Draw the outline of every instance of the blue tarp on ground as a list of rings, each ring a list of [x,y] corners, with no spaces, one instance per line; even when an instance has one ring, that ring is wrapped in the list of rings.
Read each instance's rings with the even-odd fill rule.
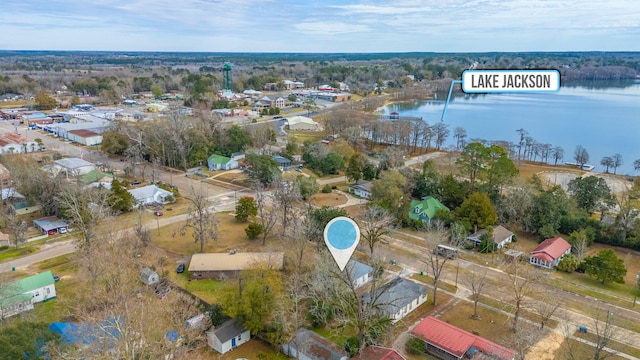
[[[103,343],[105,347],[109,347],[113,346],[115,340],[120,339],[120,333],[118,324],[122,325],[123,318],[119,316],[117,321],[116,318],[109,318],[96,324],[92,323],[80,323],[80,324],[65,322],[54,322],[49,327],[50,331],[60,334],[62,340],[69,344],[83,344],[87,345],[99,342]]]

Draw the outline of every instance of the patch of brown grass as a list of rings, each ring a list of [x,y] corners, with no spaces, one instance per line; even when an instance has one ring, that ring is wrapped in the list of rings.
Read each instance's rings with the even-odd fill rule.
[[[224,212],[216,214],[219,221],[218,228],[218,241],[209,241],[204,248],[204,252],[224,252],[233,249],[237,249],[242,252],[255,251],[260,251],[262,245],[259,240],[249,241],[246,237],[244,230],[249,223],[238,223],[233,215],[229,213]],[[185,223],[177,223],[162,227],[158,232],[156,228],[149,230],[154,244],[172,253],[180,255],[189,255],[200,251],[200,247],[193,238],[191,229],[186,229],[184,235],[179,234]]]
[[[320,206],[335,206],[345,204],[348,200],[346,196],[342,194],[336,193],[330,193],[326,194],[321,192],[320,194],[316,194],[312,197],[312,201],[313,205]]]

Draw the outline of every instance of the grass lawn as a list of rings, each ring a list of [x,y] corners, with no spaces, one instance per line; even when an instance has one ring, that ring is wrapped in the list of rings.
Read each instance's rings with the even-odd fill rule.
[[[629,346],[619,342],[613,340],[609,340],[607,347],[608,348],[618,351],[625,354],[630,355],[637,358],[640,358],[640,349]],[[573,336],[587,340],[593,342],[597,342],[597,335],[593,332],[589,332],[586,334],[576,331]]]
[[[432,288],[433,284],[433,277],[429,275],[428,276],[425,271],[424,275],[416,274],[412,274],[410,278],[418,282],[428,285]],[[438,281],[438,289],[446,290],[452,293],[456,293],[457,289],[455,285],[442,281]]]
[[[13,246],[1,251],[0,252],[0,262],[6,261],[6,260],[14,258],[28,255],[38,250],[41,244],[41,240],[33,243],[23,244],[17,249]]]
[[[246,234],[244,230],[247,226],[247,223],[240,223],[236,222],[234,216],[227,212],[217,213],[216,216],[219,221],[218,228],[218,237],[217,241],[211,241],[205,245],[204,252],[223,252],[233,249],[238,249],[242,252],[255,251],[260,251],[262,243],[258,240],[250,241],[246,238]],[[200,248],[199,244],[195,243],[193,238],[191,229],[186,229],[185,235],[181,235],[180,232],[185,223],[177,223],[161,227],[159,232],[154,229],[150,232],[151,237],[154,244],[174,254],[184,256],[199,252]]]
[[[512,318],[502,313],[491,310],[480,306],[478,312],[481,318],[475,321],[470,317],[473,313],[473,303],[462,302],[439,317],[443,321],[497,343],[508,347],[512,346],[511,342],[514,336],[510,329],[512,324]],[[528,326],[525,322],[520,322],[519,326],[521,329]],[[541,332],[540,336],[546,335]]]
[[[557,354],[558,358],[565,359],[588,359],[593,358],[593,354],[595,349],[589,344],[585,344],[574,339],[566,339],[561,345],[559,350]],[[626,358],[613,354],[613,355],[606,351],[603,355],[607,355],[606,359],[617,360],[627,359]],[[571,355],[568,349],[567,342],[571,344],[570,346],[572,350]]]
[[[313,195],[312,200],[313,205],[322,207],[323,206],[328,206],[332,207],[346,203],[348,199],[345,195],[338,193],[320,193]]]

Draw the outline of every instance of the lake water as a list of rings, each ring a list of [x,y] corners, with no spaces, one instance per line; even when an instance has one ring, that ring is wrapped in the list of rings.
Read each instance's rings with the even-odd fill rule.
[[[467,130],[467,140],[474,138],[490,140],[503,140],[515,143],[519,142],[519,135],[516,130],[522,128],[539,143],[564,147],[564,161],[574,161],[574,151],[577,145],[582,145],[590,154],[589,163],[596,166],[595,171],[605,171],[600,164],[601,158],[619,153],[623,158],[623,164],[616,172],[620,174],[633,174],[633,161],[640,158],[640,81],[610,83],[600,82],[591,86],[562,86],[559,92],[551,93],[509,94],[462,94],[453,98],[449,105],[444,122],[448,124],[452,134],[445,145],[454,145],[453,131],[457,126]],[[401,116],[421,117],[431,125],[441,120],[446,95],[437,97],[442,100],[421,100],[387,106],[382,110],[387,114],[396,110]]]

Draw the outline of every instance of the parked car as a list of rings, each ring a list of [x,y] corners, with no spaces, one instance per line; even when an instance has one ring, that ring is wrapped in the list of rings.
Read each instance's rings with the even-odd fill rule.
[[[54,235],[56,234],[56,230],[49,230],[48,233],[48,235]]]
[[[67,233],[67,228],[62,228],[58,229],[58,232],[61,234]]]
[[[133,185],[138,185],[142,182],[135,180],[130,183]]]
[[[183,263],[179,263],[176,270],[178,274],[179,273],[183,273],[185,269],[185,264]]]
[[[60,278],[59,276],[54,274],[53,277],[54,281],[57,282],[61,279]]]
[[[158,210],[159,211],[155,211],[154,214],[157,216],[163,216],[163,212]]]

